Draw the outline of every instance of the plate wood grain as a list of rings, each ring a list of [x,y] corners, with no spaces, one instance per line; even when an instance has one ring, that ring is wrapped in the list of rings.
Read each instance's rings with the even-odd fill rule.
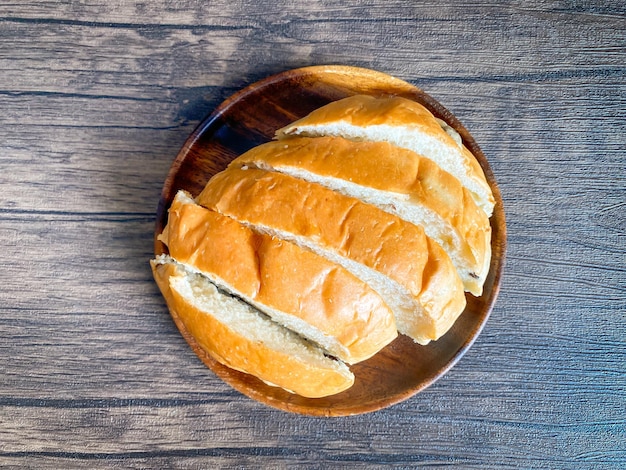
[[[354,387],[337,395],[315,399],[304,398],[268,385],[252,376],[233,370],[218,363],[201,349],[172,311],[172,317],[183,336],[200,359],[220,378],[245,395],[273,407],[287,411],[316,416],[345,416],[375,411],[405,400],[428,386],[452,367],[475,340],[488,318],[497,297],[503,267],[506,244],[506,228],[501,196],[486,158],[470,134],[452,114],[434,99],[413,85],[385,74],[367,69],[343,66],[315,66],[286,71],[251,85],[230,97],[199,125],[187,140],[174,161],[164,185],[158,207],[155,231],[155,254],[167,253],[167,249],[156,237],[167,223],[167,211],[177,191],[183,188],[196,197],[212,175],[226,168],[230,161],[249,149],[272,139],[276,130],[328,103],[354,94],[397,95],[417,101],[458,131],[466,145],[478,159],[492,188],[496,202],[492,219],[492,260],[483,295],[477,298],[467,293],[467,307],[450,331],[440,339],[425,347],[402,335],[371,359],[350,367],[356,378]]]

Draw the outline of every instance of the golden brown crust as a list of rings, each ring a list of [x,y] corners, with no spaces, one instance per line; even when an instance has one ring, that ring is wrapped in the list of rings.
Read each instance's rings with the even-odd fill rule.
[[[329,337],[335,338],[344,350],[332,352],[347,362],[355,363],[369,358],[393,340],[397,335],[393,314],[374,290],[343,268],[294,244],[255,232],[232,219],[197,205],[180,193],[175,199],[170,209],[165,241],[171,255],[174,259],[214,278],[218,278],[231,288],[256,303],[303,320]]]
[[[292,355],[267,346],[265,343],[252,340],[236,332],[228,325],[220,321],[209,312],[202,311],[192,305],[179,293],[170,287],[170,277],[183,275],[174,263],[162,264],[151,262],[153,274],[172,314],[179,320],[201,348],[217,361],[231,368],[257,376],[266,382],[276,385],[305,397],[316,398],[336,394],[349,388],[353,383],[355,377],[332,367],[324,367],[300,360]]]
[[[214,176],[197,199],[200,204],[244,222],[267,227],[309,238],[325,248],[382,273],[405,287],[424,308],[431,319],[438,324],[448,322],[448,318],[456,319],[466,306],[462,283],[448,256],[438,244],[429,242],[423,229],[356,199],[342,195],[316,184],[306,182],[283,174],[254,169],[231,168]],[[449,296],[444,305],[435,300],[441,291]],[[438,339],[430,332],[424,332],[419,340]],[[432,331],[441,331],[438,327]]]
[[[464,172],[473,185],[472,193],[479,205],[489,216],[492,212],[495,201],[493,195],[480,164],[467,148],[463,146],[459,147],[452,137],[444,131],[430,111],[417,102],[401,97],[390,97],[378,98],[366,95],[355,95],[328,104],[315,110],[305,117],[294,122],[276,132],[276,136],[280,139],[292,135],[299,135],[304,126],[311,127],[340,123],[344,123],[361,128],[366,128],[372,126],[385,126],[399,128],[409,131],[414,130],[434,138],[455,151],[459,161],[463,166]]]
[[[487,215],[478,207],[467,189],[463,188],[458,180],[430,160],[411,151],[385,142],[355,142],[339,137],[294,137],[284,140],[270,142],[253,148],[232,162],[230,167],[255,166],[270,166],[278,171],[291,168],[308,171],[325,178],[335,178],[378,190],[392,193],[439,215],[457,234],[447,234],[448,238],[455,236],[464,264],[475,277],[466,276],[466,288],[479,296],[489,266],[491,229]]]

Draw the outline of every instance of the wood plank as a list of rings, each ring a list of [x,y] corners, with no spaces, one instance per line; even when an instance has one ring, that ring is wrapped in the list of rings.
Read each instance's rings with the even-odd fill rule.
[[[12,91],[61,92],[130,97],[147,93],[154,99],[173,91],[167,83],[195,87],[230,85],[240,87],[270,73],[310,63],[326,62],[332,58],[337,63],[371,66],[409,80],[424,78],[521,82],[535,79],[542,81],[554,76],[580,78],[592,76],[619,79],[623,70],[625,20],[619,7],[606,6],[606,11],[551,10],[542,3],[541,11],[511,6],[503,8],[485,5],[463,10],[463,21],[455,20],[460,8],[434,8],[428,4],[410,8],[377,4],[366,12],[359,8],[313,10],[310,16],[303,16],[297,7],[274,5],[255,10],[238,8],[237,4],[205,6],[199,9],[174,8],[166,15],[171,23],[151,22],[157,17],[116,4],[108,8],[71,5],[37,2],[38,7],[20,9],[23,16],[15,15],[15,8],[5,4],[0,7],[3,36],[12,43],[0,56],[5,88]],[[437,55],[426,67],[420,65],[419,56]],[[349,45],[342,50],[336,51],[332,43],[340,39]],[[242,70],[241,63],[255,63],[253,70]],[[462,47],[455,46],[456,37],[462,39]],[[255,45],[244,47],[245,41]]]

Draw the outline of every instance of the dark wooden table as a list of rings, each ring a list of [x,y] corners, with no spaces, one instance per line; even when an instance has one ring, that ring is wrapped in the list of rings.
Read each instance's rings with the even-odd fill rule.
[[[621,1],[443,2],[364,1],[269,2],[166,0],[136,3],[128,1],[35,1],[0,3],[0,378],[0,468],[282,468],[411,467],[616,469],[626,467],[626,15]],[[304,417],[266,407],[232,390],[202,365],[175,328],[149,272],[156,204],[171,162],[192,129],[228,95],[268,75],[303,65],[342,64],[372,68],[402,78],[426,90],[455,114],[478,140],[499,182],[508,218],[508,260],[498,303],[478,341],[449,373],[423,392],[394,407],[366,415],[331,419]]]

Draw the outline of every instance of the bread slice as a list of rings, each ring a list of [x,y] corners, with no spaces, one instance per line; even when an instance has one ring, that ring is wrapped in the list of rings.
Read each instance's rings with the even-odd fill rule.
[[[249,305],[221,291],[205,277],[193,272],[166,255],[161,255],[150,262],[154,277],[175,320],[181,322],[200,347],[217,361],[233,369],[256,376],[270,385],[278,386],[305,397],[318,398],[342,392],[354,384],[354,376],[344,363],[327,357],[324,351],[287,329],[277,324]]]
[[[322,137],[318,138],[295,137],[285,140],[269,142],[251,149],[231,163],[231,167],[248,167],[276,171],[319,184],[339,192],[361,200],[424,228],[426,234],[440,244],[448,254],[460,275],[466,290],[479,297],[489,269],[491,253],[491,229],[487,215],[477,206],[467,189],[463,188],[457,180],[433,162],[409,150],[384,142],[353,142],[340,137]]]
[[[258,233],[230,218],[197,205],[188,195],[181,191],[176,196],[169,210],[168,224],[161,238],[175,260],[204,275],[224,290],[243,299],[278,322],[321,346],[331,354],[351,364],[368,359],[397,337],[397,330],[392,312],[379,295],[365,283],[343,268],[318,255],[289,242]]]
[[[316,184],[297,179],[287,175],[255,169],[228,168],[211,179],[197,199],[198,203],[235,219],[257,230],[302,246],[342,266],[374,288],[394,311],[398,330],[422,344],[437,339],[447,331],[466,306],[462,283],[448,256],[438,244],[426,236],[423,229],[375,207]]]
[[[476,202],[490,217],[495,203],[493,195],[479,163],[467,148],[463,146],[460,136],[449,126],[436,118],[422,105],[411,100],[399,97],[389,97],[379,98],[363,95],[356,95],[327,104],[313,111],[309,115],[278,130],[276,134],[279,139],[288,136],[339,136],[353,140],[386,141],[411,150],[436,162],[441,168],[454,176],[470,191]]]

